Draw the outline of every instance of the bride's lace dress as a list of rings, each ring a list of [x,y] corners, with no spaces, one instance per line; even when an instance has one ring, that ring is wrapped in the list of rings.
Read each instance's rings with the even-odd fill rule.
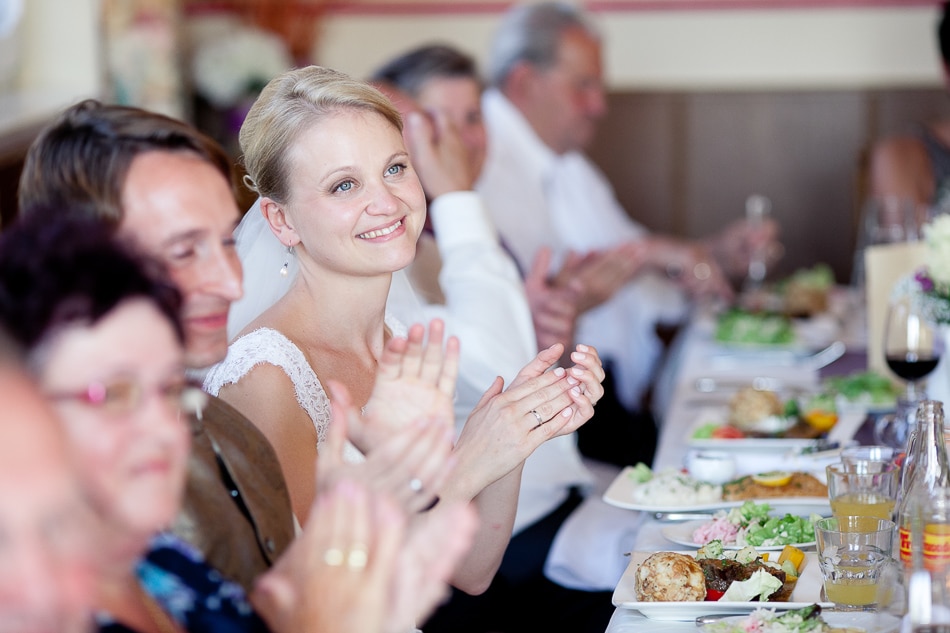
[[[227,356],[222,362],[212,368],[205,377],[204,389],[216,397],[223,386],[236,383],[259,364],[265,363],[280,367],[293,383],[297,403],[310,417],[316,430],[318,449],[325,440],[330,421],[330,402],[323,386],[301,350],[279,331],[269,328],[259,328],[237,339],[230,344]],[[385,323],[394,336],[406,336],[407,328],[399,321],[387,314]],[[363,456],[355,446],[347,442],[343,457],[348,461],[362,461]]]

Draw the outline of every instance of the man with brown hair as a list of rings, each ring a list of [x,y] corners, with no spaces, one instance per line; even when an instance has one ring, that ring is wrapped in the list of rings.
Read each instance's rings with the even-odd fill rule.
[[[164,263],[183,296],[182,317],[186,335],[186,361],[191,371],[199,371],[222,360],[227,352],[227,319],[231,304],[242,296],[242,272],[231,235],[240,215],[233,195],[230,159],[216,143],[183,122],[142,110],[86,101],[69,108],[39,136],[29,150],[19,185],[20,214],[30,214],[42,209],[70,209],[111,223],[120,238],[129,239]],[[219,399],[213,397],[192,421],[193,435],[185,502],[173,530],[199,548],[211,565],[250,591],[255,578],[271,566],[294,538],[294,526],[288,493],[277,457],[267,439],[249,420]]]

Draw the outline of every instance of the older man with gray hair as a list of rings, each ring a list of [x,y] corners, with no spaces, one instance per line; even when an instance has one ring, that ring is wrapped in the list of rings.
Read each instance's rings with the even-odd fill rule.
[[[617,398],[629,414],[622,422],[645,438],[655,436],[652,417],[643,405],[663,348],[655,330],[658,323],[678,323],[687,315],[691,301],[709,297],[730,298],[733,292],[726,273],[742,276],[748,271],[749,255],[767,247],[776,237],[776,224],[767,221],[761,228],[741,221],[704,240],[692,240],[651,233],[623,210],[604,174],[583,152],[592,142],[598,123],[607,112],[600,33],[588,17],[571,4],[548,2],[513,7],[503,18],[491,45],[488,70],[489,88],[483,96],[483,108],[489,139],[487,160],[476,188],[481,193],[497,227],[520,263],[530,262],[541,247],[552,248],[554,270],[572,252],[589,253],[636,243],[644,265],[630,269],[629,278],[606,302],[585,312],[578,320],[577,338],[597,346],[612,379]],[[609,435],[589,455],[622,464],[630,443],[618,442]],[[629,437],[630,428],[616,428],[625,437]]]

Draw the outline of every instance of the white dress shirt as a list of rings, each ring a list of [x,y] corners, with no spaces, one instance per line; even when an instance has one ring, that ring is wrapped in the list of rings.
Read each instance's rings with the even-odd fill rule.
[[[443,297],[421,302],[426,318],[444,318],[448,331],[460,337],[462,352],[456,407],[458,425],[462,424],[497,374],[503,376],[507,385],[536,354],[536,341],[523,283],[511,258],[500,246],[495,229],[477,193],[459,192],[437,198],[430,206],[439,256],[418,258],[409,272],[410,280],[431,280],[433,270],[417,270],[417,267],[438,268],[438,284]],[[545,567],[545,574],[553,581],[571,588],[586,590],[612,590],[627,564],[623,553],[630,550],[639,524],[638,514],[605,504],[600,494],[619,469],[599,464],[593,473],[587,468],[577,448],[576,433],[547,441],[531,454],[524,466],[513,534],[517,533],[551,513],[564,502],[571,487],[577,486],[591,494],[565,521],[554,540]]]
[[[496,376],[503,376],[506,386],[538,352],[533,323],[522,280],[514,262],[500,245],[497,232],[476,192],[454,192],[436,198],[429,207],[441,263],[438,278],[445,303],[422,300],[422,310],[427,320],[438,317],[445,321],[447,332],[458,336],[461,344],[460,370],[456,399],[456,418],[459,429]],[[550,513],[566,499],[571,486],[590,487],[594,480],[584,466],[573,434],[546,441],[525,462],[514,529],[515,533]],[[439,260],[417,259],[409,273],[410,280],[432,274],[414,269],[418,266],[440,266]]]
[[[483,97],[483,112],[488,132],[488,156],[476,188],[482,196],[499,231],[523,267],[528,267],[540,247],[549,246],[553,253],[552,267],[558,268],[570,250],[581,253],[608,248],[645,236],[648,231],[629,217],[617,200],[613,189],[601,171],[583,154],[576,152],[558,155],[543,143],[520,112],[496,89],[488,89]],[[602,358],[612,361],[616,375],[617,395],[627,408],[636,409],[653,376],[662,348],[654,330],[657,323],[680,320],[685,315],[687,301],[678,288],[658,275],[640,275],[603,304],[585,313],[578,321],[576,340],[596,346]]]

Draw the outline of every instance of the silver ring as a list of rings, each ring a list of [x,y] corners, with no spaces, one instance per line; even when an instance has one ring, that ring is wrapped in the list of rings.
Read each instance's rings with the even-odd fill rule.
[[[537,421],[537,427],[539,427],[544,424],[544,421],[542,417],[539,413],[539,412],[535,410],[531,410],[530,413],[534,415],[534,416]]]
[[[412,491],[417,493],[423,490],[423,482],[418,477],[413,477],[409,482],[409,486]]]

